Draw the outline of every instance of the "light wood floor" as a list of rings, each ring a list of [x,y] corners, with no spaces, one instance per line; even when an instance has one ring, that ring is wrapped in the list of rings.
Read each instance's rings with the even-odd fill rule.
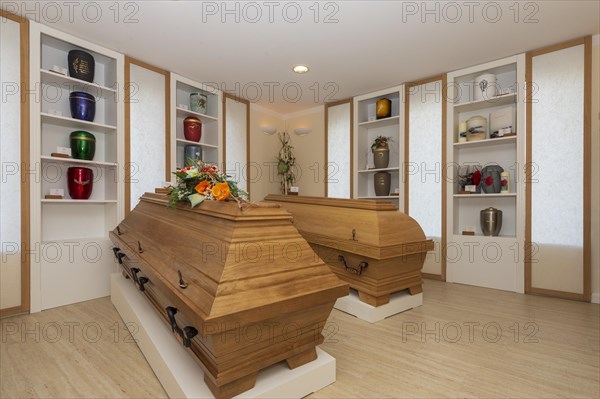
[[[533,398],[578,397],[600,398],[600,306],[562,300],[531,296],[426,280],[423,306],[372,325],[334,309],[329,321],[326,342],[322,348],[337,359],[337,382],[310,396],[314,398],[395,397],[529,397]],[[108,297],[30,315],[1,320],[0,365],[0,398],[27,397],[166,397],[165,393],[135,344],[130,343],[122,321]],[[62,336],[57,338],[56,333],[58,325],[62,326]],[[39,343],[34,332],[39,331]]]

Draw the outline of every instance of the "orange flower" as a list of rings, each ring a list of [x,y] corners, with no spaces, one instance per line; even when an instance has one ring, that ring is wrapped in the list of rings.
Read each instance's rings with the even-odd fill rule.
[[[196,186],[195,189],[199,194],[204,195],[210,190],[210,182],[205,180],[204,181],[200,181]]]
[[[212,193],[213,197],[220,201],[226,200],[229,196],[230,195],[230,191],[228,183],[224,182],[223,183],[219,183],[212,187]]]

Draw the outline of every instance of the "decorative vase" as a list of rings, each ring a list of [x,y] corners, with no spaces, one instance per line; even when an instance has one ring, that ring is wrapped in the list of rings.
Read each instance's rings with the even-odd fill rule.
[[[374,174],[374,187],[376,196],[388,196],[390,192],[391,178],[391,174],[387,172],[379,172]]]
[[[391,100],[390,100],[386,98],[382,98],[376,102],[376,117],[377,119],[386,118],[391,116]]]
[[[197,159],[202,159],[203,151],[202,153],[202,148],[201,146],[191,145],[186,145],[184,148],[184,163],[186,166],[193,165]]]
[[[480,183],[483,193],[500,193],[502,186],[501,175],[504,170],[501,166],[497,165],[490,165],[483,168],[481,174],[481,183]]]
[[[82,120],[88,121],[92,122],[94,120],[96,108],[96,101],[95,97],[87,93],[83,92],[71,92],[69,96],[70,106],[70,110],[72,118]]]
[[[83,167],[70,167],[67,172],[68,182],[68,189],[70,197],[75,200],[87,200],[91,196],[93,187],[93,172],[91,169]]]
[[[95,68],[95,61],[92,55],[84,51],[80,50],[71,50],[68,54],[68,62],[69,76],[82,80],[89,82],[93,82],[94,78]]]
[[[500,232],[502,225],[502,211],[492,207],[490,207],[480,211],[480,219],[481,227],[483,235],[488,236],[498,236]]]
[[[202,124],[199,118],[190,116],[190,117],[185,118],[183,123],[184,125],[184,136],[186,140],[190,141],[199,142],[201,138],[202,134]]]
[[[95,148],[96,140],[94,135],[88,132],[84,131],[74,131],[69,135],[70,141],[70,146],[73,159],[89,160],[93,160],[95,153]]]
[[[203,114],[206,114],[207,104],[207,95],[200,93],[195,92],[190,94],[190,107],[191,111]]]
[[[388,147],[382,147],[373,149],[372,150],[374,162],[374,166],[376,169],[387,168],[389,164],[389,152],[390,152]]]

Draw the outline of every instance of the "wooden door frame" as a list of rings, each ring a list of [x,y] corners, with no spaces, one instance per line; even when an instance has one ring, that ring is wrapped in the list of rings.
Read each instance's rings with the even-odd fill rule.
[[[329,108],[349,103],[350,107],[350,151],[349,155],[350,159],[350,198],[354,198],[354,181],[353,177],[354,173],[354,159],[353,155],[354,147],[354,100],[352,97],[346,99],[324,104],[324,163],[323,167],[324,173],[324,197],[328,197],[328,112]]]
[[[440,81],[442,86],[441,95],[442,118],[441,119],[442,126],[441,133],[441,170],[440,183],[442,187],[441,194],[441,219],[440,256],[441,274],[439,275],[424,273],[429,278],[437,279],[442,281],[446,281],[446,247],[447,243],[446,220],[446,206],[447,202],[446,193],[446,179],[447,175],[446,168],[446,132],[447,110],[447,75],[443,74],[404,84],[404,104],[405,108],[404,129],[404,164],[407,165],[410,154],[409,150],[410,134],[410,102],[409,97],[411,88],[433,82]],[[403,173],[404,185],[404,211],[409,216],[409,179],[408,168],[404,167]]]
[[[130,164],[131,160],[130,153],[131,144],[130,109],[130,102],[131,100],[129,88],[131,84],[131,65],[135,65],[164,76],[165,82],[165,181],[171,181],[171,146],[170,119],[171,115],[170,108],[170,72],[166,70],[156,67],[128,56],[124,56],[124,99],[125,104],[124,115],[125,127],[124,142],[124,169],[125,173],[124,190],[124,217],[130,213],[131,193],[131,169]]]
[[[530,83],[533,75],[532,64],[534,57],[576,46],[584,45],[584,104],[583,117],[584,121],[583,132],[583,276],[583,294],[577,293],[532,287],[532,239],[531,234],[532,220],[531,216],[532,202],[531,184],[532,180],[532,169],[525,167],[526,188],[525,233],[525,293],[544,295],[561,298],[589,302],[591,301],[591,171],[591,118],[592,62],[592,40],[591,35],[581,38],[526,52],[526,161],[525,166],[530,165],[532,161],[532,103],[533,87]]]
[[[226,171],[226,114],[227,110],[226,103],[227,98],[242,103],[246,105],[246,190],[249,196],[250,194],[250,187],[251,183],[250,178],[250,144],[250,104],[249,100],[240,97],[223,91],[222,102],[222,107],[223,111],[222,118],[222,147],[223,145],[222,154],[222,171]],[[240,169],[241,174],[242,169]]]
[[[9,308],[0,309],[0,317],[4,317],[30,312],[30,255],[31,251],[30,232],[30,175],[28,171],[32,169],[30,163],[30,105],[29,86],[30,70],[29,47],[29,20],[4,10],[0,8],[0,18],[10,20],[20,24],[20,99],[21,103],[20,110],[20,174],[21,182],[20,186],[21,194],[20,202],[21,212],[20,218],[21,226],[21,305]]]

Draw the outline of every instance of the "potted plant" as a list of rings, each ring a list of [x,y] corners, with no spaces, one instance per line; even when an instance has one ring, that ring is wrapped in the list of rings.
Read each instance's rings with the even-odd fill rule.
[[[374,166],[376,169],[387,168],[389,163],[389,146],[388,142],[391,141],[391,137],[381,136],[376,137],[371,146],[371,150],[373,154],[374,162]]]
[[[281,179],[281,186],[283,194],[287,195],[289,187],[293,186],[295,182],[295,175],[293,168],[295,165],[295,158],[293,154],[293,148],[290,143],[290,135],[286,132],[280,132],[279,136],[282,146],[279,152],[277,160],[278,164],[277,168],[278,174]]]

